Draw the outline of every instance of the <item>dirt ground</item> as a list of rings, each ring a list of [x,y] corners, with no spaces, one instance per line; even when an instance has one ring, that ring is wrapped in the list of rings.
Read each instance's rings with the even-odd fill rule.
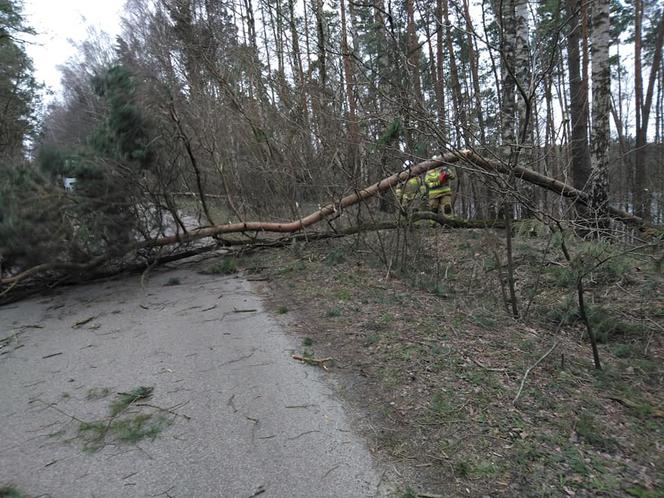
[[[664,497],[664,347],[664,279],[655,259],[646,254],[643,259],[616,257],[586,278],[588,310],[598,339],[603,370],[594,369],[587,336],[576,311],[574,290],[563,255],[553,249],[555,242],[533,235],[532,229],[515,239],[516,279],[522,317],[514,320],[505,310],[499,275],[504,270],[499,235],[484,230],[438,231],[420,236],[405,265],[388,259],[389,236],[339,240],[270,251],[239,259],[238,265],[257,278],[275,313],[300,336],[302,355],[314,358],[334,357],[327,376],[338,384],[355,411],[362,414],[364,431],[372,447],[401,475],[401,496],[405,498],[416,496],[615,496]],[[599,250],[580,246],[572,251]]]

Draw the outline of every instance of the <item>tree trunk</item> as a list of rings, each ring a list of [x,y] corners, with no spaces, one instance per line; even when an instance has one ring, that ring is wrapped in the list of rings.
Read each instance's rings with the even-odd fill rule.
[[[314,10],[316,19],[317,41],[317,48],[320,85],[324,91],[327,84],[326,52],[326,34],[323,7],[323,0],[315,0],[315,6]]]
[[[448,0],[442,0],[442,10],[445,24],[446,36],[446,42],[449,60],[450,82],[452,87],[452,91],[454,110],[454,116],[456,135],[455,142],[458,147],[465,142],[465,137],[462,138],[462,130],[467,121],[464,107],[462,103],[462,90],[461,88],[451,32],[452,26],[449,19],[449,15]]]
[[[587,110],[588,90],[581,75],[581,66],[579,46],[579,18],[578,13],[580,6],[581,0],[568,0],[569,31],[567,36],[568,46],[567,56],[568,60],[570,101],[571,133],[570,143],[571,147],[571,173],[573,186],[580,190],[585,190],[590,174],[590,155],[587,136],[588,122]]]
[[[516,35],[513,0],[507,0],[500,3],[502,10],[499,14],[501,23],[501,52],[502,62],[501,66],[502,88],[501,112],[503,125],[501,131],[502,144],[504,157],[509,158],[512,156],[512,148],[516,145],[515,126],[516,122],[515,101],[515,93],[516,87],[513,73],[514,69],[513,64],[515,52],[515,41]]]
[[[418,109],[422,104],[422,88],[420,72],[419,57],[419,44],[416,31],[414,13],[414,0],[405,0],[407,17],[407,41],[406,45],[407,51],[407,61],[411,75],[411,81],[413,85],[414,101]]]
[[[641,114],[643,103],[643,89],[642,66],[642,20],[643,8],[641,0],[634,0],[634,51],[635,113],[636,117],[635,122],[636,130],[634,158],[634,208],[636,216],[647,217],[648,205],[646,191],[645,149],[646,141]]]
[[[472,21],[470,17],[469,6],[468,0],[464,0],[463,4],[466,27],[466,36],[467,46],[474,96],[474,104],[476,117],[478,124],[480,135],[481,144],[485,146],[486,140],[484,119],[482,110],[481,95],[477,57],[474,43],[473,42],[474,38],[472,33],[473,29]]]
[[[341,0],[340,4],[341,20],[341,45],[348,109],[348,162],[354,179],[358,179],[359,167],[359,153],[360,135],[356,112],[355,88],[356,84],[348,41],[347,33],[346,10],[345,4],[347,0]]]
[[[604,226],[606,220],[608,204],[608,151],[610,143],[609,138],[610,95],[609,42],[609,0],[598,0],[593,4],[592,21],[593,25],[592,34],[592,85],[593,83],[591,154],[591,179],[590,202],[591,214],[597,221],[598,227]]]
[[[646,149],[649,120],[653,97],[655,82],[661,61],[664,38],[664,8],[656,30],[655,49],[645,99],[643,95],[643,86],[641,52],[642,1],[635,0],[635,95],[636,117],[635,166],[636,214],[647,219],[651,218],[651,198],[647,182],[648,172],[646,166]]]
[[[445,121],[446,112],[445,111],[445,76],[444,71],[443,24],[443,0],[437,0],[435,15],[436,23],[436,70],[435,89],[439,129],[443,142],[447,139],[447,127]]]

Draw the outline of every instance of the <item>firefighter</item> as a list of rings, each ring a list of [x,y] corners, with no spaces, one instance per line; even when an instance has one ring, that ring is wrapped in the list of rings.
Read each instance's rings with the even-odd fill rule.
[[[402,208],[411,211],[416,211],[420,209],[425,209],[437,213],[442,211],[442,214],[449,216],[453,214],[454,194],[452,185],[456,177],[451,169],[443,166],[428,171],[422,176],[409,179],[405,185],[397,187],[396,192],[397,198]]]
[[[454,195],[452,185],[456,177],[452,169],[444,166],[442,167],[433,169],[426,172],[424,178],[424,184],[426,188],[426,192],[429,210],[435,213],[440,213],[444,215],[449,216],[453,214]]]
[[[422,193],[425,189],[422,179],[419,177],[414,177],[409,179],[406,183],[398,186],[396,190],[396,195],[399,203],[404,210],[415,211],[419,209],[419,205],[421,202]]]

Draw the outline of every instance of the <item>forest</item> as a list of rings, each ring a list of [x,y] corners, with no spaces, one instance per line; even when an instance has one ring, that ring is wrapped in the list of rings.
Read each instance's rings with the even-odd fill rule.
[[[383,398],[410,382],[404,375],[441,355],[434,325],[405,319],[417,300],[376,301],[359,293],[366,282],[383,282],[446,312],[452,330],[461,330],[454,361],[496,380],[463,379],[464,385],[489,390],[482,402],[500,403],[501,423],[521,427],[509,409],[527,403],[532,423],[538,410],[586,415],[547,440],[525,448],[527,428],[518,429],[511,450],[525,470],[518,477],[495,456],[491,467],[477,459],[489,443],[477,411],[470,413],[479,441],[438,438],[460,457],[450,462],[440,442],[431,471],[451,473],[473,496],[494,491],[490,482],[513,479],[500,496],[625,496],[662,496],[664,309],[664,5],[654,0],[127,0],[118,38],[94,31],[62,69],[62,94],[46,104],[25,46],[33,31],[18,0],[2,0],[0,12],[0,304],[37,292],[129,271],[144,273],[161,263],[226,248],[222,272],[257,268],[284,279],[280,288],[303,307],[317,310],[340,331],[355,327],[359,319],[345,316],[348,300],[375,304],[380,319],[362,333],[368,349],[389,340],[403,348],[400,355],[376,356]],[[454,172],[453,211],[441,213],[404,205],[398,193],[406,182],[442,165]],[[457,404],[439,393],[433,394],[418,426],[416,414],[403,421],[406,453],[426,428],[438,434],[478,400]],[[475,348],[498,340],[502,363],[491,368]],[[317,294],[315,276],[336,289],[339,304],[330,304]],[[410,330],[409,323],[430,339],[381,336],[383,329]],[[603,404],[625,412],[610,422],[601,415]],[[548,380],[527,387],[544,362]],[[510,359],[511,348],[527,353]],[[430,474],[420,482],[437,482]]]

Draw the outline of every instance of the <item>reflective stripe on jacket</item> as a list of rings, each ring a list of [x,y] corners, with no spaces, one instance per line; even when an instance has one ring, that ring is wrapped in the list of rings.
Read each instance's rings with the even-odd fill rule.
[[[427,171],[424,179],[427,189],[427,194],[429,198],[434,198],[439,197],[452,191],[451,185],[451,181],[455,178],[451,170],[445,167],[440,167]]]

